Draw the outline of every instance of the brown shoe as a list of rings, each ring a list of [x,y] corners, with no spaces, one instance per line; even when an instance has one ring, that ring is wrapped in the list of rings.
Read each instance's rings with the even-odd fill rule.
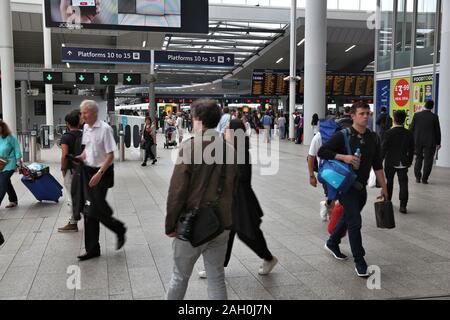
[[[66,226],[59,228],[58,227],[58,232],[78,232],[78,229],[77,224],[67,224]]]

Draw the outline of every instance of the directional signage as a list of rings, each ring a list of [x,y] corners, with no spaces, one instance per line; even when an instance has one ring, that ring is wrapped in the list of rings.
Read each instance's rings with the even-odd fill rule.
[[[98,48],[90,48],[68,47],[62,47],[62,62],[83,63],[127,64],[150,64],[150,50],[130,50],[120,49]]]
[[[149,50],[132,50],[100,48],[62,47],[62,62],[77,63],[112,64],[150,64],[151,56]],[[206,66],[209,67],[234,67],[234,54],[201,53],[178,51],[155,51],[155,64],[164,65]]]
[[[123,75],[123,84],[126,85],[140,85],[141,83],[141,75],[139,74],[134,74],[126,73],[124,74]]]
[[[76,73],[76,83],[79,84],[88,84],[90,85],[95,84],[94,73]]]
[[[117,85],[118,83],[118,74],[114,73],[100,73],[100,84],[107,85]]]
[[[43,72],[43,79],[45,84],[62,84],[63,82],[63,76],[62,72]]]
[[[234,54],[223,54],[205,53],[201,53],[177,51],[155,51],[155,63],[161,65],[175,65],[199,66],[222,67],[234,67]]]

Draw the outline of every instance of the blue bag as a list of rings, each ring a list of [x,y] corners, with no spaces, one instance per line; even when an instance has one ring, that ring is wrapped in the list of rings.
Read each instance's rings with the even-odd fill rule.
[[[322,144],[324,144],[340,129],[338,125],[334,119],[322,119],[319,126],[322,142]]]
[[[351,166],[347,164],[337,160],[322,160],[319,169],[318,179],[320,183],[325,184],[329,192],[328,197],[331,200],[335,200],[338,194],[347,192],[353,185],[356,180],[357,176],[354,172]],[[345,143],[348,154],[352,154],[349,142],[348,133],[347,129],[340,130],[344,136]]]

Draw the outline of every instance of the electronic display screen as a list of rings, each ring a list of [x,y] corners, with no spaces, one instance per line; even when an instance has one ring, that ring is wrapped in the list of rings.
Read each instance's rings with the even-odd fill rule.
[[[86,0],[45,0],[46,14],[46,27],[53,27],[75,29],[102,29],[159,32],[157,31],[164,31],[198,33],[208,33],[208,21],[209,17],[208,4],[208,0]]]

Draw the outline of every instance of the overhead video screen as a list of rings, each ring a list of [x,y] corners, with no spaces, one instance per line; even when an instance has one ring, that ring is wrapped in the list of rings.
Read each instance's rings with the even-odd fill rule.
[[[47,27],[53,27],[73,29],[104,29],[119,30],[142,31],[165,31],[199,33],[208,33],[208,0],[46,0],[46,23]]]

